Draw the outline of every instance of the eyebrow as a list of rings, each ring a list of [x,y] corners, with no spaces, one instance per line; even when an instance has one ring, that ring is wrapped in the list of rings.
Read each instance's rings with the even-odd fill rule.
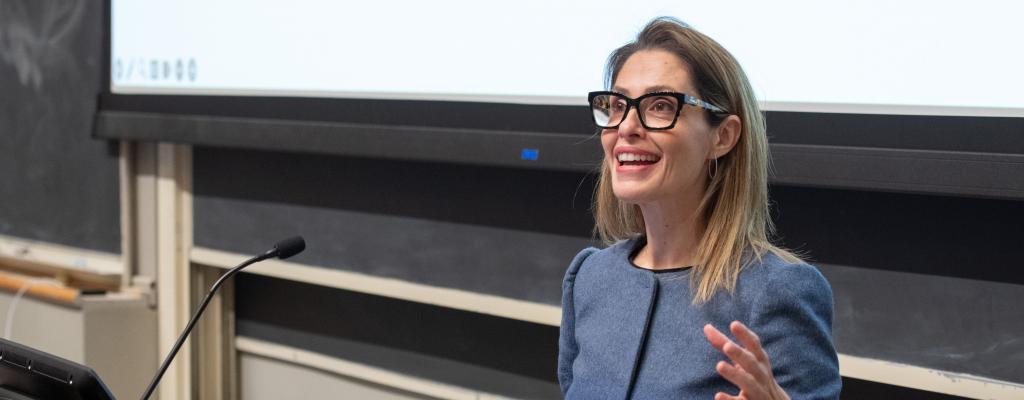
[[[658,85],[650,87],[645,89],[644,94],[659,92],[678,92],[675,89],[665,85]],[[613,91],[620,93],[625,93],[628,91],[623,88],[617,86],[612,88]]]

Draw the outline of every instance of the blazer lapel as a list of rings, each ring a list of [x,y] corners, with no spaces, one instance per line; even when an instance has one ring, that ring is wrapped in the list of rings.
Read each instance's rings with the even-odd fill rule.
[[[568,393],[574,398],[626,399],[630,394],[643,362],[643,354],[650,324],[656,302],[658,286],[656,278],[649,272],[639,270],[631,266],[605,260],[584,266],[576,277],[574,289],[574,329],[579,352],[573,366],[583,379],[573,381]]]
[[[650,274],[636,273],[637,271],[629,271],[621,282],[625,284],[621,291],[612,296],[617,303],[611,307],[613,314],[607,316],[614,320],[608,325],[615,330],[609,332],[615,346],[619,348],[621,356],[611,360],[613,373],[609,374],[617,382],[609,382],[608,387],[614,388],[615,393],[608,393],[608,398],[628,399],[642,363],[644,349],[657,295],[658,286],[655,278]]]
[[[631,370],[630,379],[628,383],[626,394],[622,398],[629,399],[633,392],[638,374],[642,364],[645,352],[646,344],[649,335],[651,322],[657,301],[659,285],[658,285],[655,277],[649,276],[648,284],[649,292],[648,301],[643,314],[643,320],[641,329],[634,334],[639,336]]]

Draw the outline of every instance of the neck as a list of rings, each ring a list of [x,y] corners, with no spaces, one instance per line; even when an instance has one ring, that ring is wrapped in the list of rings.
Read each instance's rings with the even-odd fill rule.
[[[645,222],[647,243],[636,255],[634,262],[639,267],[651,269],[663,269],[695,265],[697,248],[703,232],[703,227],[696,214],[697,206],[699,199],[686,199],[680,202],[657,202],[639,205]]]

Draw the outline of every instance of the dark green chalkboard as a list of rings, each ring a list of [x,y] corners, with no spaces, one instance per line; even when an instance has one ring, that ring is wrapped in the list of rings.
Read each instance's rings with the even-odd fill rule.
[[[0,235],[120,254],[119,171],[116,145],[90,137],[97,100],[104,78],[104,1],[66,1],[2,0],[0,4]]]

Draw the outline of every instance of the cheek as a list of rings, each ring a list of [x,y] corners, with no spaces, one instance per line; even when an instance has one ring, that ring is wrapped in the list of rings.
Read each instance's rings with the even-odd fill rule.
[[[608,159],[612,158],[612,154],[616,140],[615,139],[615,135],[611,133],[601,133],[601,143],[604,155]]]
[[[686,120],[686,126],[691,135],[689,138],[690,145],[695,148],[698,148],[702,151],[708,151],[713,143],[715,128],[709,125],[705,115],[695,112],[692,114],[688,114]]]
[[[680,140],[667,145],[662,149],[672,155],[665,158],[666,163],[665,167],[668,176],[665,178],[680,184],[687,184],[694,180],[699,180],[704,168],[706,155],[709,149],[706,142],[699,140]],[[693,135],[687,139],[696,139],[703,133],[689,133],[684,135]]]

